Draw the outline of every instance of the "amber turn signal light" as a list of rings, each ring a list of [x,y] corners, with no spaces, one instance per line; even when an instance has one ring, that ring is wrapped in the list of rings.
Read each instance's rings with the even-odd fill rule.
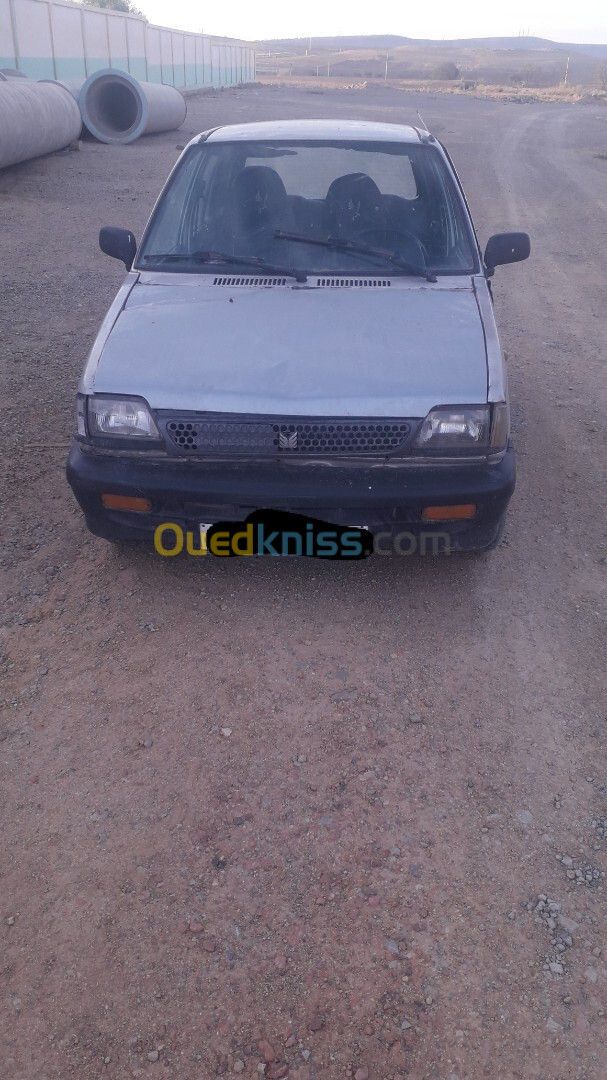
[[[102,505],[109,509],[128,511],[143,513],[148,512],[153,508],[150,499],[105,493],[102,493],[101,497]]]
[[[435,506],[431,506],[425,507],[422,511],[422,520],[427,521],[460,520],[473,518],[476,513],[476,504],[457,504],[459,505]]]

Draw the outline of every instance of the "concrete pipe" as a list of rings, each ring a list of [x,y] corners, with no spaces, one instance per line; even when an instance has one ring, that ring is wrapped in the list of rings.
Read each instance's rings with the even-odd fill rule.
[[[72,97],[76,103],[80,113],[79,96],[85,79],[60,80],[50,79],[37,80],[42,83],[46,83],[63,87]],[[83,133],[83,127],[81,118],[80,137]]]
[[[82,123],[79,108],[70,94],[60,85],[38,83],[27,79],[9,79],[0,83],[0,168],[62,149],[79,137]]]
[[[62,86],[62,87],[68,91],[78,104],[79,99],[79,95],[83,85],[84,81],[83,79],[64,80],[46,79],[42,79],[38,82]]]
[[[183,96],[176,88],[168,85],[140,82],[128,73],[111,69],[105,69],[95,73],[86,80],[79,95],[79,103],[84,125],[94,137],[105,143],[130,143],[142,135],[179,128],[185,119],[187,109]]]

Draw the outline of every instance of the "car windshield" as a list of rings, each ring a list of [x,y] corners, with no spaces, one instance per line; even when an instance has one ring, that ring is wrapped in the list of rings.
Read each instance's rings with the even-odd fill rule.
[[[206,273],[215,272],[220,264],[247,263],[254,272],[282,269],[305,273],[408,274],[470,274],[478,269],[473,236],[458,189],[440,152],[429,144],[282,140],[278,142],[204,142],[191,147],[180,162],[157,205],[136,260],[137,269]]]

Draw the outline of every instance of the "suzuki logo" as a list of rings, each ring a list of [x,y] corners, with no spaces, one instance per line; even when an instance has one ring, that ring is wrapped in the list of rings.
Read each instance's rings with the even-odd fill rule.
[[[280,449],[296,449],[298,444],[298,435],[297,431],[280,431],[278,437],[278,444]]]

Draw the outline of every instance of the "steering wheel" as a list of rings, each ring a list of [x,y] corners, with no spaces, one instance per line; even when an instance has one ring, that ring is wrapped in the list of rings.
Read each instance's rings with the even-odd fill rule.
[[[400,252],[394,250],[394,238],[403,240],[410,245],[420,254],[423,261],[423,267],[427,262],[427,254],[423,244],[415,234],[406,230],[397,228],[380,228],[371,226],[358,232],[356,239],[370,246],[381,247],[400,256]]]

